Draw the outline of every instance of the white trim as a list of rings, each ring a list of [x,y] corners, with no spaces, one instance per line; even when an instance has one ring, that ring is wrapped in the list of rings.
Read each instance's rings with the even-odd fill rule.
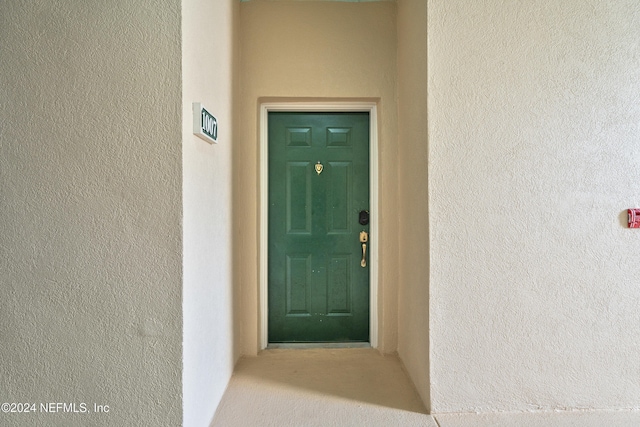
[[[268,288],[268,112],[273,111],[290,111],[295,112],[314,111],[321,112],[336,111],[353,112],[360,111],[369,113],[370,121],[370,232],[372,238],[369,243],[370,255],[370,346],[377,349],[379,337],[378,314],[379,261],[378,256],[379,228],[378,207],[379,197],[379,168],[377,118],[377,104],[373,102],[267,102],[260,105],[260,215],[259,232],[260,236],[259,249],[259,309],[259,330],[260,350],[266,349],[268,344],[268,300],[267,296]]]

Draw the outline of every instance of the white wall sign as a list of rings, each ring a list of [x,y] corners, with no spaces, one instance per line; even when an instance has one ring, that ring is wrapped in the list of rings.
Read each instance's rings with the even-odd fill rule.
[[[201,103],[193,102],[193,131],[195,135],[210,143],[217,143],[217,138],[218,128],[217,119],[203,107]]]

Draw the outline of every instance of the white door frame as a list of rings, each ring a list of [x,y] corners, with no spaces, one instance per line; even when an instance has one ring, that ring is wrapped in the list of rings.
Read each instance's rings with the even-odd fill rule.
[[[370,329],[369,334],[371,347],[378,348],[378,293],[379,265],[378,258],[379,226],[378,210],[379,193],[378,179],[379,173],[377,118],[377,104],[373,102],[320,102],[268,102],[260,104],[260,148],[259,152],[260,160],[260,208],[259,277],[260,284],[259,295],[260,312],[259,316],[260,326],[259,337],[261,350],[267,348],[268,342],[268,191],[268,113],[274,111],[305,112],[368,112],[370,119],[370,139],[369,143],[370,163],[370,234],[373,238],[369,241],[370,271]]]

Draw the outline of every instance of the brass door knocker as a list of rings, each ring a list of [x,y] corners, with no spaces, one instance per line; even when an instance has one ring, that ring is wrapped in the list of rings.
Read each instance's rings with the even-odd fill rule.
[[[323,165],[322,165],[319,160],[315,166],[315,170],[318,175],[320,175],[322,173],[323,169]]]

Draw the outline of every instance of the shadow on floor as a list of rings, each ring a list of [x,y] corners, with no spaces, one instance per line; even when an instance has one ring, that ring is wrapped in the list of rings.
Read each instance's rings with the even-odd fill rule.
[[[426,409],[406,373],[398,357],[380,354],[376,349],[329,349],[265,350],[256,357],[242,358],[236,368],[235,376],[241,376],[259,383],[269,383],[276,387],[294,388],[314,393],[412,412],[426,414]]]

